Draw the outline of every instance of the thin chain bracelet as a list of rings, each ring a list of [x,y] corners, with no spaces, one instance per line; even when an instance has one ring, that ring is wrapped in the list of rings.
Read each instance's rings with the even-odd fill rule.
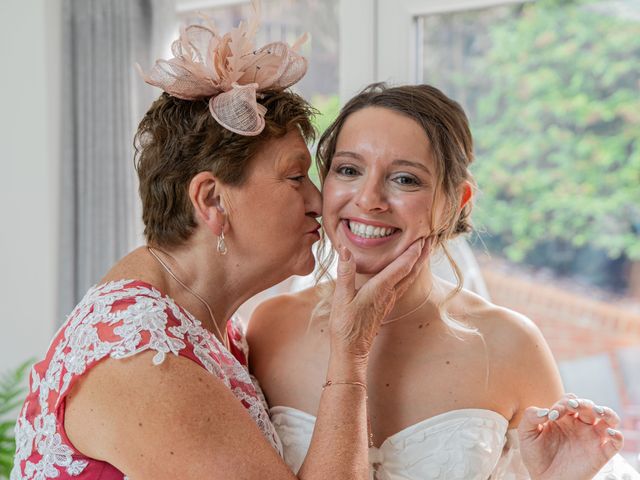
[[[323,384],[322,388],[324,389],[329,386],[336,385],[353,385],[358,386],[364,388],[365,391],[367,391],[367,385],[361,382],[338,381],[336,381],[328,380]]]
[[[352,385],[356,386],[361,387],[367,392],[367,385],[361,382],[350,382],[346,381],[344,382],[328,380],[322,386],[323,391],[327,387],[334,385]],[[368,411],[368,395],[365,396],[366,405],[367,429],[368,443],[368,447],[371,448],[374,446],[373,441],[373,435],[371,425],[370,417]]]

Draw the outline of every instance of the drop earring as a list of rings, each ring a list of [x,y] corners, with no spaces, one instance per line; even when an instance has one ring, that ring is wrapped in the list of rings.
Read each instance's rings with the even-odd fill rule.
[[[223,232],[221,232],[217,242],[217,252],[221,255],[226,255],[228,250],[225,241]]]

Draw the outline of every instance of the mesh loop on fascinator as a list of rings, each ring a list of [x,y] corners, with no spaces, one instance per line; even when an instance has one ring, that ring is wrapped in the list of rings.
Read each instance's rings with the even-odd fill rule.
[[[254,39],[259,24],[260,0],[253,0],[252,5],[254,12],[248,23],[241,22],[237,27],[222,36],[217,33],[212,23],[206,18],[207,25],[190,25],[180,30],[180,37],[172,43],[173,58],[167,60],[159,59],[146,75],[138,66],[145,81],[180,99],[188,100],[209,99],[209,107],[212,117],[225,128],[241,135],[251,136],[260,134],[264,128],[266,108],[258,102],[259,93],[269,90],[282,90],[298,82],[307,71],[307,60],[298,53],[297,49],[307,38],[306,33],[291,46],[283,42],[273,42],[255,50]]]
[[[242,85],[234,84],[230,91],[223,92],[211,98],[209,102],[209,108],[212,115],[215,120],[230,131],[243,135],[249,136],[258,135],[263,129],[265,125],[264,115],[266,112],[266,108],[257,103],[256,94],[256,84]]]

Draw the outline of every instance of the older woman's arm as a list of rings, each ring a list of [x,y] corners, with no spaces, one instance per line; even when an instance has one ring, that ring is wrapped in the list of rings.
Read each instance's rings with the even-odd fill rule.
[[[211,479],[241,478],[246,479],[296,479],[276,451],[267,441],[243,406],[223,382],[189,359],[182,357],[168,356],[162,364],[157,366],[152,363],[153,352],[139,354],[129,359],[115,360],[109,359],[98,365],[78,384],[67,398],[65,429],[75,448],[90,457],[106,461],[117,468],[130,478],[138,480]]]
[[[153,365],[151,352],[145,352],[126,359],[108,359],[96,365],[74,387],[66,399],[65,430],[74,447],[87,456],[108,462],[134,480],[193,479],[292,479],[296,477],[265,438],[242,405],[225,384],[190,359],[168,355],[161,365]],[[336,381],[365,382],[367,356],[380,320],[392,305],[398,288],[403,289],[417,275],[413,268],[421,253],[419,242],[356,293],[354,286],[355,267],[351,261],[342,262],[342,277],[338,282],[331,322],[333,337],[328,377]],[[297,478],[313,480],[366,478],[368,474],[367,443],[366,390],[356,385],[336,385],[326,389],[322,397],[317,425],[309,454]]]

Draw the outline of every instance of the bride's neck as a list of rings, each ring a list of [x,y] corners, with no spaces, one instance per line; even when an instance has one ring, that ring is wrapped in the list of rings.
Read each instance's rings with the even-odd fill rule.
[[[423,266],[418,276],[405,293],[400,298],[396,300],[395,305],[391,312],[387,315],[387,319],[391,319],[403,315],[425,302],[426,297],[431,294],[434,282],[429,263]],[[373,276],[357,274],[356,278],[356,287],[359,288],[368,280]]]

